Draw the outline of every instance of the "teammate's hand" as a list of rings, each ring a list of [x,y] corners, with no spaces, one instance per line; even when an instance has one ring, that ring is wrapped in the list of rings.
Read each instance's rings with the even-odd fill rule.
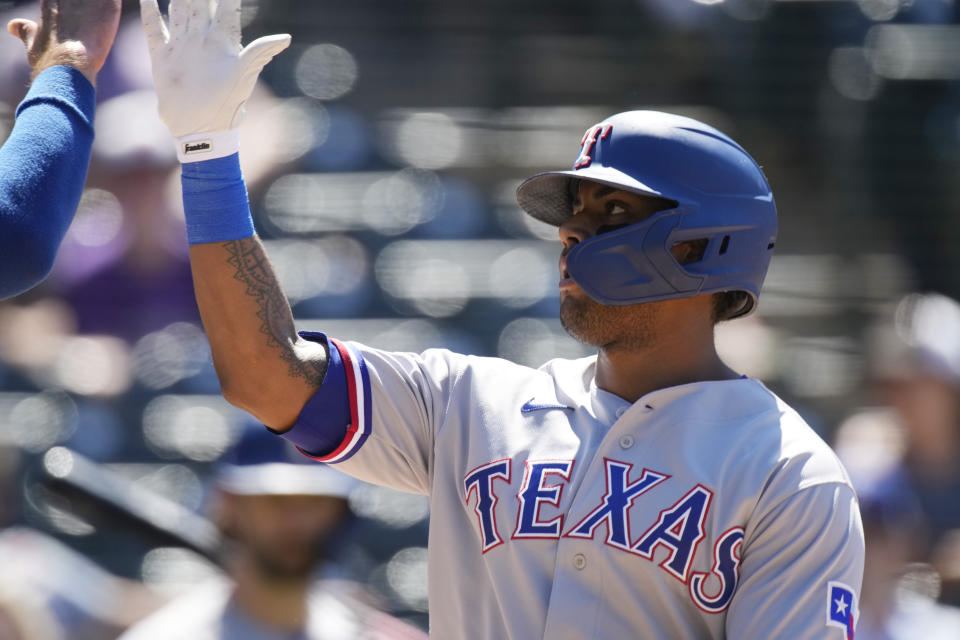
[[[102,67],[116,36],[121,8],[121,0],[41,0],[41,16],[40,23],[25,19],[13,19],[7,25],[7,30],[25,44],[29,63],[33,70],[33,78],[47,68],[57,65],[69,65],[76,68],[95,84],[96,75]]]
[[[260,71],[276,55],[289,45],[291,37],[285,34],[265,36],[241,48],[241,0],[170,0],[167,25],[159,12],[157,0],[140,0],[141,14],[149,45],[160,116],[173,135],[178,138],[204,132],[225,132],[236,128],[243,115],[245,103],[252,92]]]

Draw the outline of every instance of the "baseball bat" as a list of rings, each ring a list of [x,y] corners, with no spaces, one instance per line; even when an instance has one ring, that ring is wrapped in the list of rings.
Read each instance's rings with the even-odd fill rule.
[[[58,446],[46,451],[38,466],[36,479],[53,499],[54,506],[64,509],[95,526],[124,527],[152,546],[178,546],[193,550],[217,564],[222,564],[220,535],[215,525],[205,518],[194,513],[182,505],[142,486],[66,447]]]

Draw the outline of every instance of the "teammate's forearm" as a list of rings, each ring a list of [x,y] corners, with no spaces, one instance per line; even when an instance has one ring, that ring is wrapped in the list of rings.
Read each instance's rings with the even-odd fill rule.
[[[0,151],[0,224],[4,232],[0,235],[0,298],[16,295],[32,287],[44,278],[51,268],[58,248],[72,220],[84,186],[93,139],[94,89],[76,70],[65,67],[54,67],[40,75],[19,107],[14,129]]]

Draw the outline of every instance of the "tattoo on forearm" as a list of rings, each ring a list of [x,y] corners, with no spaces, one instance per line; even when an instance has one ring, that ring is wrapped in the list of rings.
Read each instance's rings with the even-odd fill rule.
[[[278,348],[282,359],[289,364],[289,376],[305,378],[308,382],[318,385],[322,383],[326,368],[324,363],[304,362],[297,358],[291,349],[290,338],[295,332],[292,314],[287,300],[279,285],[278,281],[261,244],[254,237],[226,242],[222,245],[230,255],[227,262],[236,269],[234,279],[246,284],[246,295],[254,299],[259,309],[256,315],[263,321],[259,331],[267,336],[267,346]]]

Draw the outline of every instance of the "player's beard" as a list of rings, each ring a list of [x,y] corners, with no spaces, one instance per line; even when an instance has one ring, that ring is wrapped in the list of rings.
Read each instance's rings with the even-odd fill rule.
[[[656,343],[658,332],[659,306],[655,303],[620,306],[611,306],[598,303],[581,291],[563,293],[560,309],[560,321],[567,333],[580,342],[603,349],[627,348],[632,349],[643,349]]]
[[[308,578],[317,566],[328,557],[328,537],[324,535],[323,539],[315,539],[309,544],[296,545],[292,547],[288,545],[283,548],[259,546],[252,546],[248,551],[261,576],[266,579],[276,582],[299,581]]]

